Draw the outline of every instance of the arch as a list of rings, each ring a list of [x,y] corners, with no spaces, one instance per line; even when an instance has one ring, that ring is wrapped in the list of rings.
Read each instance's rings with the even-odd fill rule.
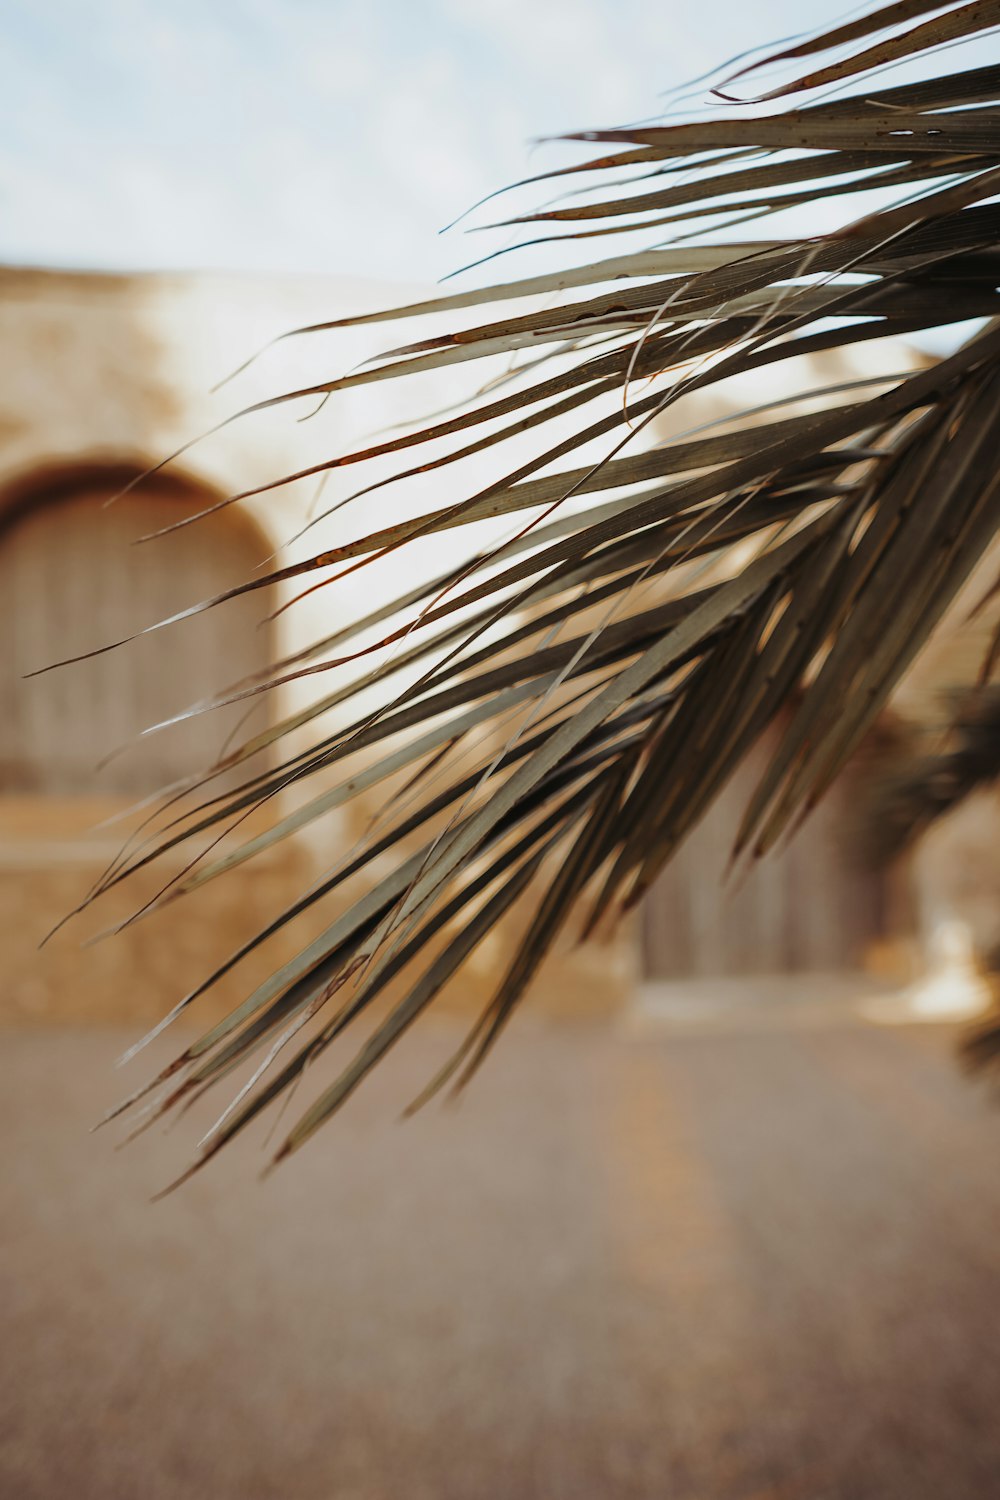
[[[67,796],[145,795],[212,762],[245,715],[235,708],[202,715],[135,742],[141,731],[265,667],[271,658],[270,630],[259,623],[273,607],[263,593],[237,600],[102,655],[23,682],[24,674],[58,659],[102,647],[246,579],[271,549],[256,523],[233,506],[157,540],[133,547],[137,538],[216,502],[221,496],[202,483],[170,472],[152,475],[109,508],[104,502],[145,471],[132,462],[42,465],[0,493],[0,618],[6,645],[0,672],[0,791]],[[268,694],[260,698],[255,723],[263,722]],[[126,753],[104,758],[133,741]]]

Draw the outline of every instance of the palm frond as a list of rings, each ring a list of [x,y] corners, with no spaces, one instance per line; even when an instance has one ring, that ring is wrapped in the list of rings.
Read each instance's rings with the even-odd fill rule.
[[[773,102],[857,79],[851,95],[568,136],[602,152],[543,175],[568,195],[552,207],[503,219],[534,245],[638,233],[640,249],[298,331],[300,338],[341,327],[437,318],[439,333],[395,345],[355,372],[274,395],[251,412],[485,359],[486,385],[462,407],[302,472],[358,471],[365,520],[335,545],[246,583],[235,595],[276,582],[320,589],[417,543],[471,526],[467,562],[415,580],[410,591],[214,700],[252,699],[290,681],[331,676],[329,692],[227,754],[200,782],[180,787],[87,897],[90,903],[171,848],[191,848],[190,865],[140,915],[198,889],[364,792],[382,787],[383,812],[366,838],[174,1010],[180,1015],[222,974],[305,909],[323,914],[324,930],[129,1102],[148,1122],[251,1063],[256,1070],[202,1147],[199,1166],[291,1086],[351,1025],[379,1014],[357,1055],[290,1129],[277,1155],[298,1149],[338,1108],[498,923],[515,932],[513,959],[464,1047],[426,1091],[465,1081],[486,1055],[561,930],[590,931],[636,904],[758,738],[784,714],[778,751],[735,834],[735,857],[760,857],[806,817],[846,762],[1000,527],[996,436],[1000,414],[1000,66],[975,67],[889,87],[875,81],[881,67],[999,24],[1000,2],[942,5],[909,2],[884,8],[744,68],[718,86],[723,96],[769,69],[810,59],[809,70],[759,96]],[[802,363],[973,319],[980,330],[946,358],[809,390]],[[731,224],[863,194],[864,213],[815,236],[729,239]],[[684,433],[685,414],[747,376],[762,382],[765,409]],[[385,486],[432,474],[457,486],[457,499],[375,523]],[[496,466],[490,483],[469,484],[464,464],[487,453]],[[274,810],[290,790],[296,803],[244,838],[244,820]],[[253,756],[270,745],[280,762],[254,772]],[[215,778],[240,768],[243,783],[217,792]],[[319,724],[335,707],[350,717],[331,731]]]

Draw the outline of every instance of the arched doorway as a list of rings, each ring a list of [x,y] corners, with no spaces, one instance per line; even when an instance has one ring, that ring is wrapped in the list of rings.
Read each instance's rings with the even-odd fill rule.
[[[885,935],[887,899],[885,876],[864,866],[853,849],[855,822],[851,807],[862,768],[850,766],[789,843],[747,869],[725,878],[735,833],[775,745],[776,733],[759,741],[692,835],[684,842],[648,895],[643,912],[644,975],[651,981],[739,979],[788,974],[846,973],[864,968],[870,947]]]
[[[256,527],[235,505],[160,539],[133,546],[137,538],[205,507],[217,498],[201,487],[165,476],[154,476],[108,507],[106,503],[133,474],[112,469],[64,473],[41,480],[15,495],[0,522],[0,618],[5,646],[0,673],[0,791],[61,797],[145,795],[211,763],[245,717],[245,708],[234,707],[194,718],[133,744],[141,731],[268,664],[271,652],[270,631],[260,622],[273,606],[264,592],[244,597],[103,655],[24,682],[24,674],[50,662],[107,644],[250,577],[270,549]],[[264,722],[266,694],[255,707],[252,727]],[[103,759],[121,746],[130,747],[102,766]]]

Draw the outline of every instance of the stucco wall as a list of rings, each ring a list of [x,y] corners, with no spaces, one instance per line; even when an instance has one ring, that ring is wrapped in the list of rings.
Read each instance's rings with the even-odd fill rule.
[[[300,401],[229,421],[242,406],[341,375],[396,338],[379,327],[272,341],[294,328],[424,296],[427,289],[332,279],[197,275],[105,276],[6,269],[0,273],[0,335],[6,356],[0,378],[0,507],[21,502],[54,475],[113,467],[135,473],[183,447],[169,471],[201,487],[208,501],[227,497],[330,458],[405,420],[446,406],[470,387],[463,367],[423,380],[399,380],[341,393],[328,402]],[[0,941],[7,959],[0,1011],[49,1020],[86,1015],[152,1020],[276,910],[299,895],[334,849],[347,849],[371,812],[372,802],[328,816],[266,858],[220,880],[195,897],[81,954],[73,928],[38,955],[35,941],[78,900],[112,848],[111,836],[86,833],[91,807],[6,798],[0,807]],[[294,541],[318,501],[315,478],[239,500],[275,556],[285,563],[399,517],[449,501],[448,477],[428,475],[405,487],[388,487],[339,512]],[[420,543],[374,569],[364,569],[281,614],[275,623],[276,651],[286,655],[397,593],[420,567],[438,571],[467,553],[469,536],[460,531]],[[550,967],[534,1002],[577,1013],[621,1007],[628,999],[640,965],[634,924],[606,946],[564,952]],[[940,686],[974,674],[980,644],[960,628],[977,583],[953,613],[944,635],[925,653],[894,706],[898,715],[919,718]],[[934,850],[923,857],[921,889],[926,909],[959,909],[965,899],[955,872],[971,835],[967,822],[936,829]],[[484,998],[516,936],[516,922],[479,953],[448,998],[466,1006]],[[803,373],[803,383],[821,384],[900,367],[906,351],[886,346],[846,363],[836,358]],[[756,384],[714,394],[684,420],[709,420],[736,403],[764,402],[775,393]],[[999,872],[1000,823],[993,803],[976,820],[980,865]],[[262,968],[256,958],[237,971],[203,1007],[210,1012],[240,996]],[[330,475],[320,509],[346,498],[360,481],[350,466]],[[111,923],[152,892],[152,877],[144,877],[102,914]],[[272,714],[291,712],[317,691],[314,682],[275,693]],[[496,474],[489,452],[462,469],[465,489]],[[261,357],[219,391],[212,386],[258,349]],[[293,927],[277,941],[270,957],[279,962],[298,933]],[[650,435],[663,438],[676,426],[674,414]],[[390,472],[385,462],[364,475],[366,483]],[[976,939],[991,926],[978,905]],[[177,608],[192,603],[178,580]],[[421,337],[420,323],[412,323],[406,336]]]
[[[0,508],[36,503],[51,482],[76,475],[139,472],[188,443],[168,472],[201,488],[208,503],[325,460],[406,419],[452,401],[468,384],[462,371],[422,382],[398,381],[340,394],[316,413],[313,400],[225,423],[243,405],[342,374],[388,342],[383,330],[292,339],[265,350],[269,341],[300,326],[425,296],[427,289],[350,281],[197,275],[113,276],[9,270],[0,272],[0,333],[6,357],[0,380]],[[145,873],[37,951],[41,937],[75,905],[119,847],[117,833],[92,826],[125,804],[0,796],[0,946],[5,958],[0,1014],[38,1021],[94,1018],[151,1022],[310,884],[333,851],[348,849],[377,805],[374,797],[327,816],[276,850],[209,885],[190,902],[182,901],[81,952],[80,939],[142,906],[174,869]],[[466,553],[467,539],[457,533],[413,549],[417,555],[356,575],[281,614],[274,623],[274,649],[285,656],[406,587],[414,567],[441,568]],[[568,949],[552,966],[538,1003],[579,1014],[618,1007],[631,992],[637,949],[631,934],[581,955]],[[258,526],[267,546],[283,562],[367,529],[373,513],[342,512],[289,548],[289,539],[307,522],[318,488],[310,479],[237,502]],[[296,937],[316,931],[315,916],[287,929],[266,951],[246,961],[199,1004],[199,1015],[218,1014],[291,953]],[[483,1003],[508,958],[518,924],[512,923],[469,962],[444,1001],[465,1008]],[[403,499],[385,491],[373,500],[379,522],[441,502],[438,481],[413,483]],[[315,696],[315,682],[274,693],[270,713],[281,718]],[[331,506],[360,483],[349,470],[330,476],[322,503]],[[265,351],[254,365],[217,393],[210,388],[256,349]],[[465,484],[488,471],[488,460],[466,468]],[[193,603],[178,579],[177,608]]]

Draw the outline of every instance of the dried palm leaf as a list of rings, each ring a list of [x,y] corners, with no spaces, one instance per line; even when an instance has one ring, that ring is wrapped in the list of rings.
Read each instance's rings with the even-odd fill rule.
[[[199,607],[277,582],[318,589],[424,540],[472,526],[466,563],[415,580],[408,592],[216,699],[252,699],[290,681],[330,676],[329,692],[231,751],[199,781],[178,787],[88,894],[87,905],[172,848],[191,849],[189,863],[138,916],[198,889],[371,788],[382,787],[383,812],[366,839],[174,1009],[183,1013],[226,971],[306,909],[326,923],[318,935],[125,1105],[155,1119],[245,1066],[255,1070],[202,1148],[198,1167],[283,1093],[349,1028],[380,1012],[363,1046],[288,1132],[277,1155],[296,1150],[333,1114],[489,933],[530,904],[531,916],[496,992],[463,1048],[426,1091],[467,1078],[488,1052],[560,931],[611,920],[639,899],[759,737],[782,716],[778,750],[735,835],[735,853],[758,857],[789,833],[827,790],[1000,527],[1000,323],[1000,65],[960,70],[886,88],[880,68],[1000,24],[998,0],[956,4],[896,3],[741,69],[719,91],[808,57],[810,70],[760,96],[790,106],[587,132],[567,139],[601,146],[602,153],[544,175],[568,188],[560,204],[504,220],[542,243],[639,233],[635,251],[297,331],[299,338],[339,327],[438,319],[438,333],[396,345],[352,373],[277,394],[251,412],[486,359],[489,383],[458,409],[303,471],[366,470],[364,522],[332,545]],[[973,319],[980,330],[947,357],[876,378],[803,389],[802,363]],[[866,211],[828,234],[753,240],[727,239],[727,222],[860,195]],[[458,495],[420,514],[379,521],[386,460],[397,461],[393,483],[433,473]],[[685,434],[685,412],[750,376],[773,396],[763,410]],[[496,461],[491,483],[468,484],[464,464],[486,453]],[[814,90],[855,80],[850,96],[816,98]],[[496,355],[515,362],[495,384]],[[266,824],[239,840],[252,812]],[[252,769],[264,746],[279,762]]]

